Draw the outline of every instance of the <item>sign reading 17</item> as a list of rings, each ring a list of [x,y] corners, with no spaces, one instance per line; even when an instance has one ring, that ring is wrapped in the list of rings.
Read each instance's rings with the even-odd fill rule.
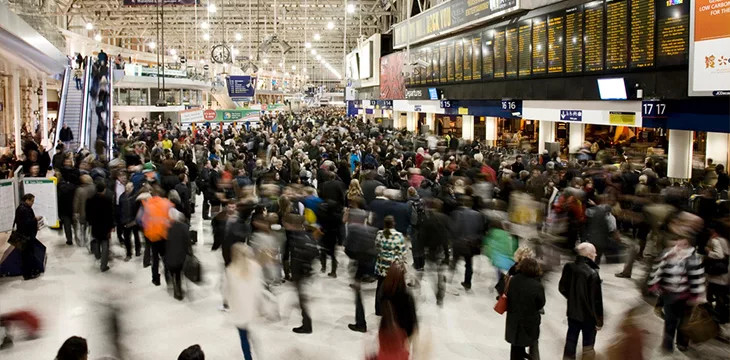
[[[666,104],[664,103],[644,103],[643,106],[643,115],[646,116],[661,116],[665,115],[666,108]]]

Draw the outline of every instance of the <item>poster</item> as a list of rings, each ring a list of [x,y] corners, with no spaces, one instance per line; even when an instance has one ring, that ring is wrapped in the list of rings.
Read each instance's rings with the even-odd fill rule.
[[[10,231],[13,225],[16,203],[14,180],[0,180],[0,232]]]
[[[635,126],[636,120],[636,113],[632,112],[609,112],[609,125],[620,125]]]
[[[186,123],[203,122],[204,120],[203,109],[194,109],[182,111],[179,112],[180,120],[181,123]]]
[[[57,180],[54,176],[50,178],[25,178],[22,180],[23,190],[23,194],[33,194],[35,197],[33,208],[35,215],[43,217],[45,225],[52,227],[59,227],[57,192]]]
[[[260,118],[260,111],[258,110],[236,109],[238,110],[216,110],[216,118],[215,122],[253,121],[258,121]]]
[[[244,76],[231,76],[226,79],[229,96],[234,100],[246,99],[254,97],[255,93],[256,85],[256,77],[246,75]]]
[[[697,0],[692,2],[692,34],[691,44],[693,48],[690,60],[690,83],[693,91],[715,91],[730,90],[730,1],[704,0]]]

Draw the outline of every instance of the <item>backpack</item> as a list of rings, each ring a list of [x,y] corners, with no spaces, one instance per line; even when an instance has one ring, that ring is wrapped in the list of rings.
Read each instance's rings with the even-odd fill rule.
[[[425,215],[426,217],[426,211],[425,206],[422,200],[419,199],[417,200],[410,201],[411,211],[411,217],[410,221],[412,226],[419,226],[426,220]]]
[[[196,185],[199,189],[203,190],[206,189],[210,181],[210,169],[206,168],[204,168],[201,173],[196,180]]]
[[[300,232],[302,233],[294,236],[300,236],[301,238],[299,239],[300,243],[297,249],[297,258],[302,261],[306,263],[311,263],[314,259],[318,257],[320,252],[318,247],[317,242],[312,235],[306,232]]]

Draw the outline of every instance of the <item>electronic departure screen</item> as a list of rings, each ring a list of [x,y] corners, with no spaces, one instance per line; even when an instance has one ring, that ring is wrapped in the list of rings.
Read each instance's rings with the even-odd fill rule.
[[[628,65],[628,21],[628,0],[606,0],[606,63],[605,65],[607,70],[619,70],[626,69]]]
[[[657,62],[657,66],[672,66],[685,64],[688,62],[689,50],[689,12],[690,0],[673,0],[665,2],[661,1],[657,3],[657,27],[658,31]]]
[[[531,75],[532,49],[532,22],[529,20],[519,25],[518,32],[519,40],[518,44],[519,62],[519,77],[528,77]]]
[[[457,39],[454,41],[455,51],[455,81],[462,81],[464,73],[463,69],[464,61],[464,56],[463,43],[461,39]]]
[[[566,42],[565,61],[565,73],[579,73],[583,71],[583,10],[582,6],[566,9],[565,22]]]
[[[631,56],[630,63],[630,68],[642,68],[654,66],[655,62],[654,50],[655,44],[654,40],[655,36],[655,0],[634,0],[631,1],[630,52]]]
[[[584,5],[585,26],[584,41],[585,50],[584,71],[589,72],[602,71],[604,67],[604,12],[603,1],[596,1]]]
[[[562,73],[564,68],[564,26],[564,13],[557,14],[548,16],[547,27],[547,63],[548,73],[553,74]],[[535,63],[533,59],[533,72],[536,72]]]
[[[508,27],[505,34],[505,74],[507,78],[516,78],[518,75],[518,32],[518,26]]]
[[[495,30],[494,35],[493,45],[494,63],[494,79],[505,78],[506,66],[506,60],[505,51],[506,43],[505,34],[506,32],[504,28]]]
[[[464,49],[464,66],[463,70],[464,74],[463,79],[466,81],[471,81],[473,77],[472,76],[472,65],[473,55],[471,39],[469,38],[464,38],[462,41]]]
[[[482,78],[481,75],[482,64],[481,63],[481,54],[482,50],[481,41],[481,36],[477,35],[471,39],[472,49],[472,80],[479,80]]]
[[[546,63],[547,59],[546,53],[548,44],[547,35],[547,23],[546,18],[535,18],[532,22],[532,74],[545,74],[547,67]]]
[[[408,84],[420,84],[457,82],[477,80],[510,79],[551,76],[624,72],[631,70],[682,66],[688,64],[689,48],[689,16],[691,4],[689,0],[594,0],[584,4],[510,23],[508,26],[488,28],[445,40],[438,44],[411,50],[411,60],[420,59],[420,66],[406,79]]]
[[[494,65],[493,36],[494,30],[488,30],[483,33],[482,40],[482,79],[493,79],[495,71]]]

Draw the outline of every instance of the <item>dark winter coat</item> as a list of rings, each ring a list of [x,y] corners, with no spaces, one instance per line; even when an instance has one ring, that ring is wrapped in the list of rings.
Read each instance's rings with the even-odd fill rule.
[[[385,217],[389,215],[393,216],[395,220],[395,229],[403,234],[408,234],[408,229],[410,225],[411,219],[410,215],[411,209],[409,205],[405,203],[383,199],[376,199],[371,202],[370,207],[371,212],[374,214],[374,226],[379,229],[383,229],[383,222]]]
[[[527,276],[523,274],[517,274],[510,280],[509,287],[507,294],[508,303],[508,307],[506,319],[506,327],[505,340],[512,345],[522,347],[532,346],[539,338],[541,319],[540,310],[544,307],[546,300],[543,286],[538,279]]]
[[[168,230],[168,235],[165,247],[165,254],[164,258],[165,266],[170,269],[181,269],[188,254],[191,250],[190,230],[189,225],[183,222],[174,221]]]
[[[22,202],[16,209],[14,222],[16,227],[16,231],[21,234],[31,239],[35,239],[38,231],[38,222],[34,213],[33,209],[24,202]]]
[[[362,190],[365,203],[369,205],[376,197],[375,193],[375,189],[379,186],[384,186],[384,183],[377,180],[364,180],[361,185]]]
[[[181,200],[182,204],[181,203],[183,210],[181,211],[188,220],[191,216],[191,206],[190,201],[191,191],[187,185],[180,182],[179,181],[174,188],[177,192]]]
[[[590,322],[595,323],[597,327],[603,327],[603,309],[601,281],[598,271],[599,267],[591,260],[582,256],[578,256],[575,262],[569,263],[564,266],[561,278],[559,284],[559,291],[567,300],[567,318],[582,322]]]
[[[59,183],[58,188],[58,212],[60,217],[72,217],[74,212],[73,206],[74,202],[74,197],[76,190],[77,186],[71,182],[64,179]]]
[[[136,199],[137,195],[133,193],[129,193],[125,191],[119,198],[120,214],[120,221],[122,225],[126,225],[134,222],[136,217],[137,210]]]
[[[104,240],[109,239],[111,230],[115,227],[115,210],[114,199],[106,194],[97,193],[86,201],[86,220],[91,227],[91,234],[93,239],[100,240]]]

